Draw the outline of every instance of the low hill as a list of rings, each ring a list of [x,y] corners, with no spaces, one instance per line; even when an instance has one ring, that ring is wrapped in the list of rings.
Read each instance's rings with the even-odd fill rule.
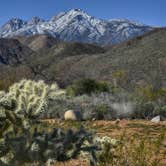
[[[75,80],[83,78],[91,78],[108,81],[114,83],[120,83],[125,88],[131,89],[138,85],[144,86],[145,85],[153,85],[156,87],[166,87],[166,28],[161,29],[157,29],[147,34],[125,42],[120,44],[105,48],[90,44],[74,43],[70,42],[54,41],[44,47],[36,42],[40,39],[47,41],[48,37],[42,35],[20,40],[24,45],[19,42],[19,41],[11,39],[1,39],[0,43],[1,57],[0,61],[5,65],[11,66],[9,65],[16,64],[18,68],[21,65],[29,70],[19,70],[21,75],[20,78],[25,77],[31,77],[34,79],[43,79],[48,82],[56,81],[63,87],[69,85]],[[39,51],[32,51],[29,47],[32,43],[33,49]],[[46,49],[39,49],[39,45]],[[13,67],[10,71],[14,71]],[[27,75],[26,71],[29,71]],[[20,72],[25,72],[25,74]]]
[[[78,56],[82,54],[92,55],[92,54],[105,52],[105,49],[99,46],[94,45],[90,44],[85,44],[73,42],[67,42],[59,41],[48,35],[37,35],[29,37],[22,37],[18,36],[12,40],[12,38],[8,39],[0,39],[0,69],[1,73],[0,78],[0,89],[7,88],[10,84],[23,78],[43,79],[46,81],[54,81],[54,77],[51,76],[55,73],[44,73],[45,69],[47,69],[51,72],[50,67],[55,65],[59,63],[59,62],[67,57],[74,56]]]
[[[49,49],[40,50],[40,52],[36,53],[33,54],[32,58],[29,59],[29,65],[37,76],[37,78],[40,78],[45,79],[48,81],[58,80],[57,79],[54,70],[55,70],[59,69],[57,68],[60,63],[61,62],[67,60],[67,58],[73,57],[74,59],[78,56],[79,57],[80,55],[87,56],[91,56],[94,54],[98,54],[106,52],[106,49],[102,48],[102,47],[90,44],[86,44],[74,42],[64,42],[60,41],[55,44]]]

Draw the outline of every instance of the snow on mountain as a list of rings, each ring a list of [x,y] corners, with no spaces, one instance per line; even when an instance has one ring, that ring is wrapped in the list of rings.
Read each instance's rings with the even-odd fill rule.
[[[0,36],[4,37],[8,36],[8,34],[12,33],[24,27],[27,23],[27,22],[22,20],[18,18],[13,18],[10,20],[0,28]]]
[[[20,19],[12,19],[0,28],[0,37],[11,37],[20,35],[23,36],[29,36],[39,34],[50,34],[50,35],[65,41],[74,41],[90,43],[105,44],[115,44],[134,37],[148,32],[154,28],[148,26],[124,19],[104,20],[93,17],[89,15],[85,12],[80,9],[73,9],[68,12],[63,12],[51,18],[50,20],[46,21],[42,19],[37,17],[33,17],[30,21],[24,21]]]
[[[45,22],[45,20],[35,16],[36,17],[31,17],[33,18],[26,23],[29,25],[37,25],[39,23]]]

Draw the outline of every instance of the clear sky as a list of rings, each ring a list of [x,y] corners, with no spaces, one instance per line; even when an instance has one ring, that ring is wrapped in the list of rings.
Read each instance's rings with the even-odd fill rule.
[[[0,0],[0,25],[1,25],[11,18],[18,17],[26,20],[31,18],[33,16],[39,16],[42,18],[48,19],[54,15],[62,11],[67,11],[73,8],[79,8],[85,11],[91,15],[100,18],[106,19],[125,18],[141,22],[146,24],[158,26],[166,26],[166,0]]]

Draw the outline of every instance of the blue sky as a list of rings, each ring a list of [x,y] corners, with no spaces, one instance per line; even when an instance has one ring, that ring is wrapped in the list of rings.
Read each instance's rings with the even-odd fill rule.
[[[43,18],[48,19],[54,15],[62,11],[67,11],[73,8],[79,8],[85,11],[91,15],[99,18],[108,19],[121,18],[125,18],[141,22],[146,24],[160,26],[166,26],[166,0],[0,0],[0,25],[1,25],[11,18],[18,17],[24,19],[29,19],[33,16],[39,16]]]

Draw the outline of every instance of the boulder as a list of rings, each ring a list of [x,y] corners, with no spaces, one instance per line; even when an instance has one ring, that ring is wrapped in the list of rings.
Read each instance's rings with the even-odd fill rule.
[[[120,123],[120,119],[116,119],[115,124],[119,124]]]
[[[158,123],[162,120],[161,119],[160,116],[157,116],[153,118],[152,117],[151,122]]]
[[[82,120],[82,116],[80,112],[71,110],[69,110],[65,112],[64,117],[65,120],[74,120],[72,121]]]

